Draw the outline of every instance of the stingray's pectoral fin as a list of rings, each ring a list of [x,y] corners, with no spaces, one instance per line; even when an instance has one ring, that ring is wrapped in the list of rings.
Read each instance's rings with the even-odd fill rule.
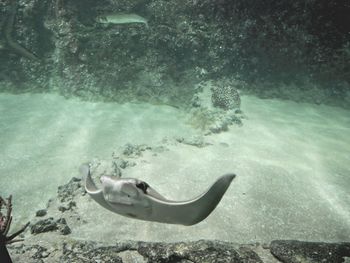
[[[150,220],[164,223],[176,224],[189,225],[193,225],[198,223],[205,219],[216,207],[222,198],[224,194],[230,185],[235,176],[234,174],[228,174],[221,177],[205,192],[196,198],[185,202],[166,201],[154,198],[149,196],[150,200],[151,198],[153,202],[152,220],[150,217]]]
[[[81,174],[83,177],[83,181],[85,185],[85,189],[86,191],[92,198],[94,200],[103,207],[111,211],[113,211],[108,204],[105,199],[102,190],[97,188],[91,177],[90,165],[87,163],[85,163],[80,166],[79,170]]]

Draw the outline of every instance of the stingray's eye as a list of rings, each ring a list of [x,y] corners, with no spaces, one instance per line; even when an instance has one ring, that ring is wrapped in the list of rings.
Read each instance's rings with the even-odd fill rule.
[[[146,195],[147,191],[147,190],[149,186],[148,184],[144,182],[139,182],[141,183],[137,183],[136,186],[138,188],[142,190],[144,194],[145,193]]]

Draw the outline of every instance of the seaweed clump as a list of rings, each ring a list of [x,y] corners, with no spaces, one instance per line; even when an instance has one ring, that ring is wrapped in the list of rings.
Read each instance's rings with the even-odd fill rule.
[[[12,196],[8,197],[6,202],[0,195],[0,254],[1,262],[5,263],[10,262],[12,262],[6,246],[15,242],[23,241],[23,239],[14,239],[18,236],[29,226],[29,222],[23,227],[19,230],[11,235],[8,235],[11,226],[12,220]],[[5,208],[5,214],[2,213],[3,207]]]

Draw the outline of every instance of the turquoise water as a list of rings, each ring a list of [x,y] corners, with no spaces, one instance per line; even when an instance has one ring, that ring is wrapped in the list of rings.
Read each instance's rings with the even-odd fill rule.
[[[157,152],[145,151],[140,158],[135,158],[136,165],[125,170],[123,177],[132,177],[146,181],[166,197],[176,200],[186,200],[199,194],[221,175],[230,171],[238,175],[213,213],[204,221],[192,227],[160,224],[129,219],[107,211],[86,197],[77,198],[78,212],[87,223],[72,228],[72,237],[100,241],[115,241],[115,237],[123,239],[162,241],[212,239],[219,239],[237,242],[268,241],[275,239],[295,239],[329,241],[346,241],[350,235],[350,165],[350,116],[349,111],[335,107],[269,99],[264,100],[251,96],[242,96],[242,109],[247,116],[242,127],[234,125],[226,132],[205,136],[197,129],[193,128],[185,111],[167,106],[144,104],[93,103],[72,99],[68,100],[53,94],[28,94],[18,95],[0,94],[0,166],[1,172],[0,191],[3,196],[14,195],[14,228],[34,218],[37,210],[45,207],[49,199],[55,197],[58,186],[66,183],[74,176],[79,176],[78,169],[81,163],[96,158],[110,160],[112,153],[127,143],[148,145],[165,149]],[[206,142],[207,146],[201,148],[178,142],[175,138],[191,138],[196,135]]]

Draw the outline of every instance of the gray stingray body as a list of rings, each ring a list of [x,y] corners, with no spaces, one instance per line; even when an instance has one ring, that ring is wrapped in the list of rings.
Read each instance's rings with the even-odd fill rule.
[[[80,168],[87,193],[98,203],[105,208],[121,215],[137,219],[171,224],[194,225],[205,219],[215,208],[218,204],[235,176],[234,174],[228,174],[221,177],[205,192],[192,200],[184,201],[174,201],[168,200],[161,195],[146,183],[137,179],[127,178],[114,178],[107,176],[101,176],[102,189],[97,188],[92,179],[89,164],[83,164]]]

